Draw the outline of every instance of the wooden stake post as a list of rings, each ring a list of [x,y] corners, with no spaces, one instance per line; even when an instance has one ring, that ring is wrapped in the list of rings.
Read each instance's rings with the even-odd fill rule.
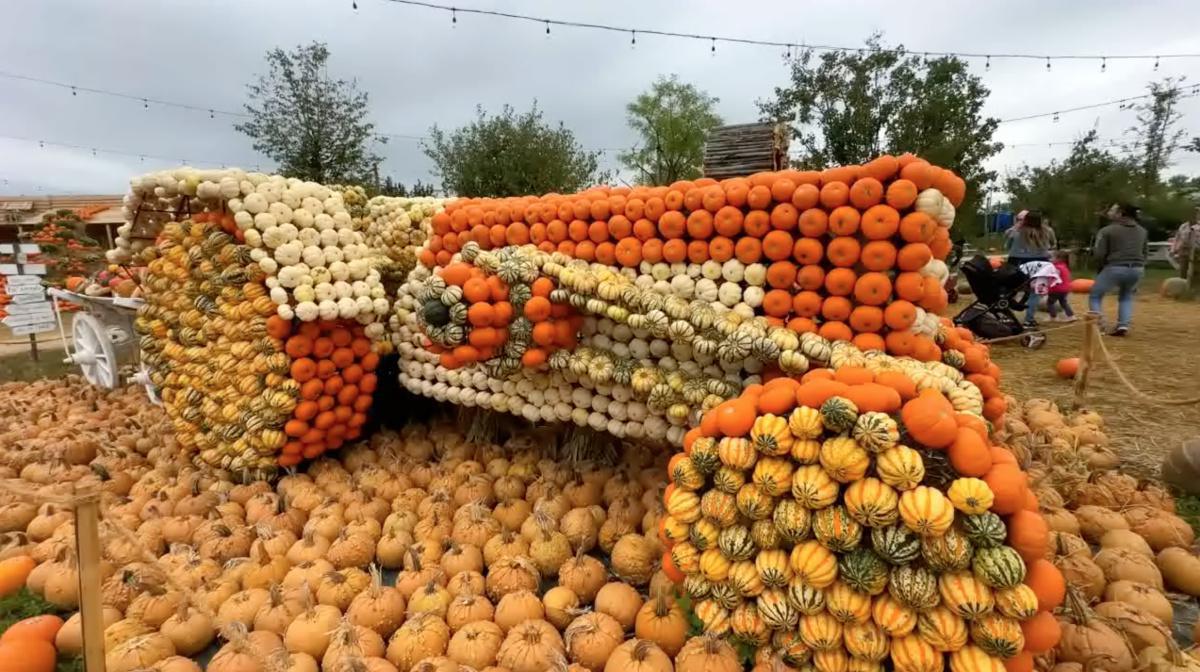
[[[1079,364],[1074,381],[1074,390],[1073,409],[1077,410],[1085,405],[1088,381],[1094,353],[1095,338],[1099,337],[1099,324],[1100,314],[1096,312],[1089,312],[1084,316],[1083,325],[1084,330]]]
[[[99,536],[99,516],[100,496],[98,491],[93,490],[79,495],[75,509],[76,539],[79,579],[79,597],[83,642],[83,658],[87,672],[105,672],[104,619],[101,597],[101,548]]]

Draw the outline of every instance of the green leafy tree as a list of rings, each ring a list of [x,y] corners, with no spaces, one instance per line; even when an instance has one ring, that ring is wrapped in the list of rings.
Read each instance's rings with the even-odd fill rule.
[[[410,187],[398,181],[393,180],[391,176],[386,176],[376,189],[367,189],[373,195],[377,195],[401,197],[427,197],[436,195],[436,188],[431,184],[418,180]]]
[[[490,116],[479,106],[474,122],[448,132],[433,126],[429,140],[423,143],[424,152],[435,162],[434,174],[440,179],[444,193],[467,197],[481,196],[498,197],[551,192],[575,192],[588,185],[607,179],[607,174],[598,170],[598,152],[589,152],[579,145],[572,131],[559,124],[556,128],[544,122],[542,113],[535,102],[528,112],[518,113],[506,105],[498,115]]]
[[[626,106],[628,125],[641,136],[641,144],[636,148],[619,156],[624,165],[637,173],[639,183],[663,185],[682,179],[691,179],[701,176],[705,143],[709,132],[723,122],[714,110],[718,100],[691,84],[681,82],[677,75],[658,78],[647,92],[640,94]]]
[[[1131,162],[1100,147],[1095,130],[1074,142],[1067,159],[1036,167],[1024,166],[1006,177],[1003,183],[1004,190],[1011,195],[1013,209],[1037,209],[1049,218],[1060,239],[1063,243],[1088,244],[1102,223],[1099,213],[1115,202],[1131,201],[1136,194],[1135,168]]]
[[[1160,82],[1149,82],[1148,87],[1150,98],[1137,106],[1137,124],[1126,131],[1134,138],[1125,149],[1138,157],[1138,169],[1141,192],[1144,197],[1151,197],[1162,188],[1161,177],[1164,170],[1171,165],[1173,154],[1182,146],[1185,132],[1177,126],[1182,116],[1178,109],[1181,93],[1182,78],[1168,78]]]
[[[1036,209],[1046,213],[1063,243],[1087,245],[1104,222],[1099,214],[1115,202],[1135,203],[1142,208],[1142,221],[1155,241],[1164,239],[1191,215],[1195,200],[1200,194],[1200,178],[1177,175],[1164,180],[1156,180],[1147,186],[1143,183],[1145,160],[1139,155],[1119,156],[1101,147],[1096,132],[1092,131],[1077,141],[1066,159],[1035,167],[1025,166],[1007,176],[1003,183],[1003,189],[1011,195],[1011,209]]]
[[[358,90],[355,82],[331,78],[328,74],[329,51],[324,43],[314,42],[289,52],[279,48],[267,52],[268,72],[247,86],[249,102],[243,104],[250,117],[247,121],[236,124],[234,128],[252,138],[254,149],[274,159],[284,175],[325,183],[375,183],[374,175],[382,159],[370,149],[372,141],[384,142],[387,138],[375,138],[373,123],[368,122],[368,93]]]
[[[912,152],[959,174],[968,184],[966,200],[958,210],[960,220],[971,221],[983,190],[997,175],[983,165],[1004,147],[992,139],[999,120],[982,115],[982,108],[990,92],[969,70],[965,62],[953,57],[926,59],[905,52],[902,46],[886,47],[878,34],[867,40],[867,49],[860,52],[824,52],[804,51],[790,59],[790,84],[775,89],[774,99],[758,102],[763,118],[793,124],[793,139],[802,152],[799,164],[812,168],[863,163],[883,153]]]

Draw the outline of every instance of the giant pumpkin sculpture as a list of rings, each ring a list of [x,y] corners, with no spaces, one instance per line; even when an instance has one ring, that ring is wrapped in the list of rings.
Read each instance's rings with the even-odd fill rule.
[[[1049,532],[1013,454],[990,442],[990,429],[1006,411],[988,349],[942,316],[950,227],[966,186],[955,174],[909,155],[820,172],[783,171],[733,179],[685,181],[662,187],[600,188],[570,195],[451,201],[433,220],[433,234],[397,299],[394,337],[402,357],[401,381],[412,391],[461,404],[517,414],[533,421],[569,421],[623,437],[664,441],[682,448],[670,461],[660,532],[664,569],[689,597],[706,631],[755,644],[763,654],[826,672],[877,669],[887,659],[900,671],[1032,669],[1032,658],[1053,635],[1025,636],[1061,599],[1062,576],[1043,559]]]

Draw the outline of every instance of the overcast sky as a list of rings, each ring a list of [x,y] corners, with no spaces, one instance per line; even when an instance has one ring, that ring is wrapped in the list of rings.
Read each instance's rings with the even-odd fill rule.
[[[718,43],[715,56],[707,43],[639,34],[633,47],[628,35],[555,27],[547,37],[544,25],[460,13],[454,28],[447,12],[374,0],[314,0],[5,0],[5,41],[0,72],[239,112],[246,83],[264,69],[263,52],[320,39],[330,45],[332,75],[356,80],[370,95],[372,115],[379,131],[420,136],[434,123],[451,128],[470,120],[478,103],[493,111],[507,102],[523,110],[536,97],[549,121],[563,121],[588,148],[628,148],[636,139],[625,124],[623,105],[660,75],[674,73],[720,99],[719,112],[730,123],[756,120],[756,101],[787,80],[781,49]],[[592,2],[454,0],[456,4],[570,20],[695,33],[854,46],[876,31],[914,51],[1024,52],[1062,54],[1143,54],[1200,52],[1200,3],[1195,0],[1013,0],[985,2],[935,0],[916,6],[880,0],[856,2],[611,0]],[[122,193],[130,176],[188,161],[202,167],[234,166],[272,168],[233,127],[230,117],[86,93],[0,76],[0,194]],[[1095,61],[1055,61],[1049,73],[1041,62],[993,60],[987,73],[981,60],[972,63],[992,92],[985,111],[1001,119],[1143,94],[1147,80],[1190,74],[1189,83],[1200,83],[1200,59],[1163,60],[1155,73],[1152,61],[1109,61],[1105,73]],[[1135,113],[1112,107],[1001,125],[996,138],[1011,146],[992,162],[1000,172],[1065,156],[1070,146],[1043,144],[1071,141],[1094,126],[1103,139],[1121,139]],[[406,183],[431,180],[430,165],[416,141],[394,138],[380,150],[387,158],[382,171]],[[1199,95],[1181,102],[1182,129],[1200,136]],[[1179,153],[1172,172],[1200,173],[1200,155]],[[615,169],[615,152],[608,151],[602,164]],[[38,145],[38,139],[86,149]]]

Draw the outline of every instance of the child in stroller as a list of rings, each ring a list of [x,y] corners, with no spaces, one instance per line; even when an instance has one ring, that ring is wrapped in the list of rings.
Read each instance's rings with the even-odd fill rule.
[[[956,325],[964,326],[983,339],[992,339],[1025,334],[1019,341],[1026,347],[1036,348],[1044,344],[1045,338],[1042,334],[1029,333],[1012,311],[1025,309],[1030,295],[1030,278],[1016,266],[1005,263],[996,268],[992,267],[987,258],[977,255],[963,263],[960,269],[974,293],[975,301],[960,312],[953,320]]]

